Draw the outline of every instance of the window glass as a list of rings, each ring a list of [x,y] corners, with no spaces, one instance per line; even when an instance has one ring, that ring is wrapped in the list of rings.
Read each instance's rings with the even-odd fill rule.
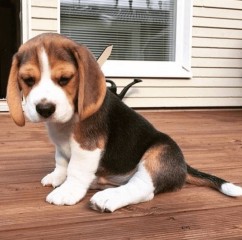
[[[176,24],[176,0],[91,0],[61,0],[61,33],[80,43],[84,44],[90,48],[97,58],[107,45],[114,45],[110,60],[146,61],[175,61]]]

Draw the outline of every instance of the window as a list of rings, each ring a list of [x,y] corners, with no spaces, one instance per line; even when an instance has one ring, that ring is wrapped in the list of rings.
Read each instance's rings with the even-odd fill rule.
[[[109,60],[104,64],[103,69],[106,76],[111,77],[190,77],[190,38],[191,0],[105,0],[101,1],[95,0],[91,1],[87,0],[61,0],[61,33],[89,47],[97,58],[100,55],[104,48],[110,44],[114,45],[112,54]]]

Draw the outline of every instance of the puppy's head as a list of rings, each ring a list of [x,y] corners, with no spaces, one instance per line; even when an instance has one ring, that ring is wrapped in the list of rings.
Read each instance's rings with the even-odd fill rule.
[[[49,121],[63,123],[69,121],[73,116],[75,112],[78,112],[81,120],[84,120],[96,112],[102,104],[106,93],[106,89],[105,78],[98,64],[92,54],[86,47],[82,46],[67,38],[58,34],[42,34],[30,40],[21,46],[13,58],[12,65],[9,77],[7,91],[7,100],[12,118],[18,126],[24,126],[25,120],[22,107],[22,94],[25,100],[24,111],[27,118],[32,122]]]

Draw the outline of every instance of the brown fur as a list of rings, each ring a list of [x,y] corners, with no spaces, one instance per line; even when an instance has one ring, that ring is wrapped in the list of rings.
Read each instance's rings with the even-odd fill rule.
[[[79,122],[80,123],[76,123],[74,127],[74,137],[77,142],[80,143],[81,148],[91,151],[95,150],[96,148],[103,149],[105,148],[106,141],[106,137],[98,132],[95,132],[95,129],[92,133],[92,129],[90,132],[86,129],[85,128],[86,124],[83,124]],[[87,127],[89,128],[88,125]]]
[[[20,126],[24,126],[25,124],[25,119],[23,114],[22,103],[22,99],[19,84],[17,80],[18,78],[18,69],[19,69],[18,65],[18,61],[15,55],[12,62],[12,65],[8,81],[7,92],[7,100],[10,112],[11,115],[15,123]]]
[[[137,170],[137,168],[136,168],[129,172],[125,174],[113,175],[107,172],[105,168],[99,167],[99,168],[96,174],[97,177],[92,184],[91,188],[94,189],[105,189],[111,187],[116,187],[125,184],[130,180]]]
[[[42,47],[46,50],[49,58],[52,80],[57,83],[60,76],[72,77],[72,80],[63,88],[69,100],[77,109],[81,120],[83,120],[93,115],[99,109],[103,102],[106,92],[105,78],[91,52],[85,47],[76,43],[69,39],[57,34],[42,34],[32,39],[20,47],[18,52],[13,59],[12,67],[10,73],[7,92],[7,99],[12,117],[18,126],[23,126],[25,121],[21,104],[21,90],[25,98],[32,89],[26,85],[23,80],[28,77],[33,77],[36,85],[40,79],[41,67],[39,63],[39,56]]]
[[[104,100],[106,92],[106,87],[105,78],[99,66],[94,58],[90,52],[86,48],[80,47],[76,50],[75,54],[78,64],[79,82],[78,105],[78,111],[80,115],[81,121],[89,117],[95,113],[101,106]]]
[[[68,99],[71,104],[75,104],[76,99],[78,90],[78,84],[79,80],[78,77],[77,70],[74,65],[67,62],[61,61],[58,60],[58,59],[54,59],[57,61],[50,62],[51,72],[51,78],[57,85],[59,80],[62,77],[66,77],[71,79],[69,83],[67,85],[63,86],[62,87],[62,88],[65,92]]]
[[[32,77],[36,80],[35,81],[37,85],[40,80],[40,70],[38,66],[30,62],[27,63],[20,66],[18,76],[20,86],[24,96],[27,97],[30,92],[32,88],[27,86],[24,82],[24,79],[26,79],[30,77]]]
[[[164,151],[164,147],[159,145],[154,145],[156,146],[153,146],[149,149],[147,150],[142,159],[144,161],[144,165],[150,174],[151,176],[155,176],[157,174],[157,170],[159,173],[159,169],[163,167],[161,162],[160,157],[163,153]]]
[[[204,178],[204,179],[192,176],[193,175],[187,174],[186,179],[186,181],[187,183],[199,186],[205,186],[213,188],[217,188],[213,183]]]

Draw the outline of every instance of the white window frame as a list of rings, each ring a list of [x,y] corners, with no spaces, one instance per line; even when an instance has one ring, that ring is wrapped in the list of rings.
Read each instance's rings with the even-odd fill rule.
[[[177,7],[176,11],[177,15],[176,22],[176,41],[175,46],[176,48],[175,61],[171,62],[145,61],[109,60],[101,67],[106,77],[130,77],[153,78],[192,78],[191,67],[191,53],[192,31],[192,0],[177,0]]]
[[[21,44],[22,44],[29,40],[31,35],[31,15],[30,13],[31,9],[31,5],[29,0],[21,0],[21,12],[20,16],[21,20]]]

